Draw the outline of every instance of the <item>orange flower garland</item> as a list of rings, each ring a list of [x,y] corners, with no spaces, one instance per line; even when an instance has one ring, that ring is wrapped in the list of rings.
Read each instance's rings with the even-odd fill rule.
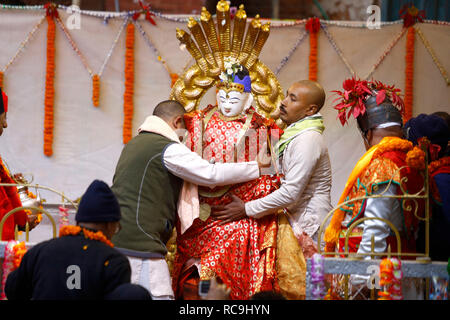
[[[425,152],[420,148],[416,146],[414,148],[407,153],[406,160],[406,164],[410,167],[415,168],[419,170],[424,170],[425,168]]]
[[[409,152],[412,148],[413,150],[413,143],[407,140],[402,139],[400,138],[394,137],[390,139],[386,139],[381,143],[377,146],[376,150],[373,155],[372,159],[376,159],[377,158],[386,152],[396,150],[404,152]]]
[[[306,22],[305,28],[309,31],[310,37],[310,43],[309,66],[309,80],[313,81],[317,81],[317,69],[318,71],[317,62],[317,51],[318,33],[320,29],[320,20],[317,18],[311,18]]]
[[[177,80],[178,80],[179,76],[178,74],[174,73],[170,73],[171,81],[171,87],[173,87]]]
[[[133,23],[129,23],[127,27],[126,42],[125,67],[125,82],[124,105],[124,112],[123,135],[123,143],[126,144],[132,137],[132,127],[133,107],[134,79],[134,53],[135,31],[135,27]]]
[[[82,231],[85,238],[102,242],[111,247],[114,247],[113,243],[109,240],[106,237],[101,231],[94,232],[82,227],[70,225],[65,226],[61,227],[59,234],[60,237],[64,236],[73,235],[79,235]]]
[[[26,245],[25,247],[25,242],[21,242],[15,245],[14,245],[13,249],[14,255],[13,259],[14,267],[17,269],[19,267],[23,257],[25,254],[27,250]]]
[[[44,154],[49,157],[51,156],[53,152],[52,148],[53,138],[54,116],[54,94],[55,56],[55,23],[53,19],[53,15],[47,13],[48,30],[47,33],[47,56],[46,75],[45,94],[45,98],[44,135]]]
[[[93,90],[93,94],[92,98],[94,106],[97,107],[99,106],[99,101],[100,83],[100,78],[98,74],[96,74],[92,76]]]
[[[450,166],[450,156],[446,156],[448,157],[444,157],[438,160],[433,161],[429,164],[428,168],[429,172],[430,175],[436,171],[438,169],[445,166]]]
[[[310,36],[310,45],[309,66],[309,80],[313,81],[317,81],[317,42],[318,34],[316,33],[311,33]]]
[[[404,97],[405,109],[404,122],[408,121],[412,116],[413,98],[413,88],[414,66],[414,53],[415,33],[415,29],[411,25],[408,29],[406,43],[406,53],[405,60],[406,64],[405,69],[405,95]]]

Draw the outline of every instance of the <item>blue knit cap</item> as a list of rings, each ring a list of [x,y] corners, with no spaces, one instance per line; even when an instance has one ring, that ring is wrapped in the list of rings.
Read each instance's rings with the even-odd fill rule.
[[[445,150],[450,137],[450,132],[446,121],[442,118],[436,115],[431,115],[421,114],[416,117],[411,119],[405,124],[404,128],[407,139],[417,145],[417,140],[422,137],[427,137],[432,144],[436,144],[441,146],[441,155]]]
[[[110,188],[105,182],[98,180],[94,180],[87,189],[81,199],[75,218],[76,222],[115,222],[121,219],[120,207],[115,195]]]

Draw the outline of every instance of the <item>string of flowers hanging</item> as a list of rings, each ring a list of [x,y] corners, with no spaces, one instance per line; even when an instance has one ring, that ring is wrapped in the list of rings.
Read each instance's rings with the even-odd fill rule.
[[[157,56],[157,60],[161,62],[168,73],[171,79],[171,86],[172,88],[178,78],[178,74],[172,71],[170,67],[168,66],[166,61],[162,57],[162,56],[159,51],[156,47],[152,42],[140,23],[138,22],[140,21],[135,20],[134,23],[142,37],[143,37],[144,41],[155,54]]]
[[[334,39],[329,31],[327,26],[326,25],[322,25],[322,31],[323,29],[325,35],[332,46],[334,50],[338,55],[344,64],[348,71],[352,77],[356,76],[356,74],[352,67],[346,58],[343,54],[342,51],[336,43]]]
[[[319,18],[309,18],[305,25],[305,29],[309,32],[310,38],[310,42],[309,65],[309,80],[313,81],[317,81],[317,73],[318,69],[317,64],[317,51],[318,33],[320,30],[320,22]]]
[[[4,82],[3,84],[4,76],[4,75],[9,68],[16,60],[24,50],[25,48],[36,32],[46,19],[46,15],[43,15],[42,17],[33,28],[27,35],[26,37],[21,43],[15,53],[5,66],[1,69],[0,70],[0,88],[4,88]]]
[[[406,49],[405,60],[405,95],[404,99],[405,105],[405,110],[404,121],[408,121],[412,117],[413,105],[413,88],[414,66],[414,53],[415,33],[414,24],[418,21],[422,22],[425,15],[425,13],[423,10],[419,10],[413,5],[409,6],[405,4],[400,11],[400,15],[403,20],[403,26],[407,31]]]
[[[48,25],[47,36],[47,56],[46,71],[45,94],[45,99],[44,103],[45,107],[44,124],[44,154],[49,157],[53,154],[52,144],[53,144],[54,111],[54,93],[55,57],[55,23],[54,19],[58,16],[58,14],[55,4],[45,4],[46,13],[46,17]]]
[[[124,103],[123,107],[124,111],[123,134],[123,143],[126,144],[132,137],[132,124],[133,112],[134,104],[133,106],[134,83],[134,54],[135,32],[135,27],[134,23],[130,22],[127,26],[126,33],[126,38],[125,67],[125,82]]]
[[[97,83],[95,83],[94,78],[97,75],[94,75],[92,70],[89,66],[86,60],[86,59],[77,46],[64,24],[59,17],[56,17],[56,21],[66,37],[70,44],[73,50],[74,50],[81,60],[84,66],[90,75],[93,80],[93,89],[94,93],[93,96],[98,96],[98,76],[96,77]],[[98,105],[95,104],[99,101],[94,101],[94,105]]]
[[[144,15],[146,20],[148,20],[151,24],[156,25],[155,20],[151,17],[155,15],[150,10],[150,6],[144,6],[140,0],[139,3],[142,9],[132,14],[132,21],[127,24],[126,37],[125,68],[125,81],[124,104],[123,106],[124,110],[123,135],[123,143],[127,144],[132,137],[132,123],[134,107],[133,94],[134,96],[134,59],[135,29],[135,25],[140,25],[136,22],[142,14]]]
[[[106,21],[112,18],[120,18],[118,19],[126,18],[131,12],[105,12],[88,10],[72,9],[74,13],[79,13],[83,15],[100,18]],[[331,25],[348,28],[358,28],[363,29],[367,28],[367,22],[352,22],[325,20],[320,20],[322,24]],[[0,9],[9,10],[38,11],[43,9],[45,5],[28,5],[24,6],[14,5],[0,4]],[[277,28],[290,27],[303,24],[307,21],[305,19],[290,21],[283,21],[268,19],[263,19],[272,23],[271,28]],[[188,22],[188,18],[170,15],[155,11],[150,10],[150,12],[153,16],[163,20],[180,23],[184,23]],[[426,19],[423,19],[422,23],[439,25],[450,26],[450,22]],[[381,27],[393,25],[402,23],[404,21],[400,19],[395,21],[381,21],[380,24]],[[56,8],[67,11],[70,6],[59,4]],[[132,14],[137,11],[131,11]],[[248,21],[252,21],[251,17]]]
[[[448,87],[450,84],[450,80],[446,71],[440,62],[435,53],[429,42],[419,27],[415,26],[415,30],[428,52],[431,56],[433,61],[438,68],[446,83]]]
[[[112,54],[116,47],[119,39],[129,21],[128,17],[127,17],[122,24],[113,42],[111,47],[106,56],[98,72],[92,76],[93,86],[93,103],[96,108],[99,104],[100,86],[100,79],[104,71],[106,66],[110,59],[112,55]]]
[[[306,31],[304,31],[299,37],[294,45],[289,51],[287,55],[282,59],[279,65],[276,69],[275,74],[278,75],[283,67],[284,67],[297,49],[306,37],[306,35],[309,33]]]
[[[90,68],[88,64],[86,59],[79,49],[66,27],[59,17],[57,17],[56,20],[59,26],[63,32],[70,44],[72,48],[78,56],[91,78],[92,82],[92,100],[95,107],[99,107],[100,87],[100,79],[107,64],[110,59],[112,54],[125,27],[128,21],[128,18],[126,18],[115,38],[110,49],[103,62],[98,72],[96,73]]]
[[[378,67],[379,67],[386,57],[392,50],[406,32],[406,29],[402,28],[402,30],[397,34],[395,36],[383,53],[377,60],[377,61],[371,68],[366,76],[361,78],[367,80],[373,75],[373,74]],[[351,75],[356,77],[357,75],[355,71],[344,55],[342,51],[336,43],[332,35],[328,29],[328,27],[322,24],[322,29],[329,42],[332,46],[334,50],[338,55]]]
[[[383,53],[378,59],[377,61],[372,67],[368,74],[363,79],[368,80],[379,66],[385,58],[392,50],[406,32],[406,29],[402,28],[402,29],[394,38]]]

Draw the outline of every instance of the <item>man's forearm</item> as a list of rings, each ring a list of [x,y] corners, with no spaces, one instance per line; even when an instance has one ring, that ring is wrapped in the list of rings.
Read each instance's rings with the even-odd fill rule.
[[[256,161],[237,163],[218,163],[212,164],[205,160],[198,155],[192,152],[183,145],[175,144],[168,147],[163,154],[163,158],[164,164],[169,171],[182,179],[198,185],[212,187],[224,185],[240,183],[252,180],[258,178],[260,175],[258,163]]]
[[[292,204],[296,200],[293,194],[297,194],[294,191],[290,192],[291,187],[285,184],[283,184],[280,188],[267,196],[266,197],[251,201],[246,203],[245,206],[246,215],[250,217],[256,218],[260,218],[273,213],[277,212],[277,210],[284,208]]]

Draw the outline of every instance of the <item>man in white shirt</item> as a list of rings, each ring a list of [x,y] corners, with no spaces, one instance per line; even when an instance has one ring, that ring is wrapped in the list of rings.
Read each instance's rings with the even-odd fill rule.
[[[325,102],[325,93],[323,89],[318,83],[308,80],[304,80],[295,83],[290,87],[280,107],[280,118],[288,126],[275,147],[284,177],[280,188],[266,197],[245,203],[238,198],[233,196],[232,202],[225,206],[214,207],[212,215],[217,219],[228,221],[238,220],[246,216],[257,218],[274,213],[284,208],[297,239],[307,237],[317,240],[317,233],[321,223],[327,214],[332,209],[330,196],[331,184],[331,167],[327,148],[322,133],[324,129],[322,117],[319,112]]]
[[[141,285],[150,291],[153,299],[174,299],[169,270],[165,258],[167,251],[166,244],[170,237],[177,220],[178,202],[197,193],[196,184],[211,187],[244,182],[258,178],[260,174],[260,167],[265,166],[255,161],[244,163],[220,163],[212,164],[205,160],[182,144],[176,131],[184,128],[183,116],[185,111],[182,105],[176,101],[168,100],[157,105],[152,116],[147,117],[139,129],[139,134],[126,145],[122,152],[115,171],[112,188],[118,199],[122,212],[121,230],[112,240],[117,249],[129,257],[132,273],[132,282]]]

